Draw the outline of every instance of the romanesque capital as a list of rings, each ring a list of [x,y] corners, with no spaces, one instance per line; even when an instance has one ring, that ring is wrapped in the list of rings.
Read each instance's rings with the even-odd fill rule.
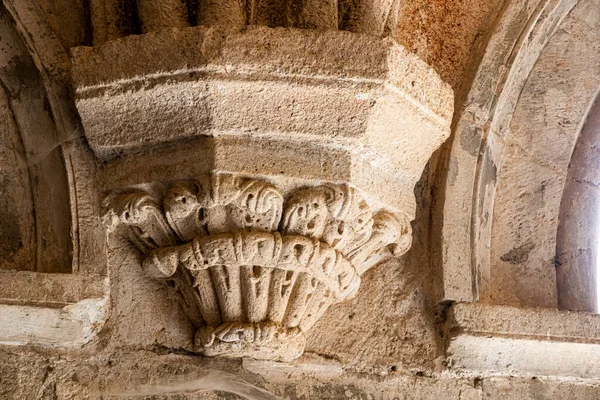
[[[172,184],[159,198],[141,190],[111,193],[105,200],[109,228],[126,236],[143,254],[143,269],[150,277],[167,280],[178,294],[182,307],[196,327],[195,346],[198,352],[208,356],[222,355],[232,357],[248,356],[253,358],[289,361],[301,355],[305,344],[305,335],[326,311],[329,306],[354,296],[359,288],[361,275],[377,263],[408,251],[412,238],[409,220],[404,214],[371,209],[357,190],[347,185],[326,185],[295,190],[285,199],[276,187],[262,180],[244,178],[233,174],[215,173],[209,178]]]

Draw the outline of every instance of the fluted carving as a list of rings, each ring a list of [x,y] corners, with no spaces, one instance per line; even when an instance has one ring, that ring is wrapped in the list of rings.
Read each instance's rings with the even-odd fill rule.
[[[306,333],[318,320],[330,305],[353,296],[359,288],[361,275],[378,262],[408,250],[411,238],[410,225],[406,216],[382,210],[374,213],[354,188],[344,185],[329,185],[295,191],[286,202],[275,187],[263,181],[243,178],[229,174],[216,174],[204,181],[173,184],[158,201],[145,191],[131,191],[111,194],[106,200],[107,222],[111,228],[121,231],[143,254],[142,268],[150,277],[171,280],[182,299],[181,305],[198,328],[195,339],[196,350],[206,355],[247,356],[267,359],[292,360],[303,352]]]
[[[94,29],[94,43],[97,44],[126,35],[151,32],[167,28],[182,28],[193,25],[239,27],[247,25],[260,25],[272,27],[291,27],[309,29],[345,30],[378,35],[386,34],[393,35],[398,15],[400,0],[223,0],[91,0],[91,6]]]

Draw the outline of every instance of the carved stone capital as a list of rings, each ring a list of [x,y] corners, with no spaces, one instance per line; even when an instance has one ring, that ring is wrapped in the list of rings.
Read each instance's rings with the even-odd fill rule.
[[[89,146],[100,162],[97,179],[103,193],[111,193],[107,199],[109,227],[132,242],[143,253],[143,268],[149,276],[172,281],[184,309],[197,328],[195,345],[202,354],[291,360],[303,352],[305,335],[330,305],[355,295],[364,272],[381,261],[407,251],[411,243],[410,222],[415,216],[414,188],[429,158],[450,133],[453,92],[427,64],[391,39],[349,32],[258,27],[232,28],[199,26],[183,29],[166,29],[72,50],[72,74],[77,106]]]
[[[131,36],[94,47],[81,47],[73,50],[73,79],[77,106],[89,145],[97,157],[105,163],[106,188],[112,190],[151,182],[183,180],[217,170],[248,176],[280,177],[291,180],[294,186],[312,185],[316,181],[349,183],[388,208],[414,218],[416,205],[413,190],[430,155],[449,135],[453,104],[453,92],[427,64],[391,39],[347,32],[249,27],[245,30],[199,27]]]
[[[301,355],[305,344],[305,334],[332,304],[342,301],[355,295],[360,285],[360,276],[377,263],[407,251],[411,242],[411,228],[407,215],[381,210],[374,211],[354,188],[347,185],[327,185],[293,191],[285,199],[278,189],[265,181],[243,178],[233,174],[215,173],[208,179],[174,184],[157,196],[142,190],[112,193],[105,201],[107,222],[110,228],[125,235],[143,254],[143,269],[150,277],[169,280],[180,295],[181,305],[197,328],[195,343],[197,351],[205,355],[246,356],[266,359],[291,360]]]

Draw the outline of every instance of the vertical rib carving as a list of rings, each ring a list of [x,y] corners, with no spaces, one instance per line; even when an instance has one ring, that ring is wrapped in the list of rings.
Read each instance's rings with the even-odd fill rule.
[[[197,18],[197,25],[211,26],[216,25],[236,27],[246,25],[247,21],[245,0],[200,0],[198,5]]]
[[[319,29],[338,30],[338,4],[337,0],[304,0],[302,1],[291,1],[291,26],[306,29]]]
[[[219,265],[211,268],[211,272],[216,290],[222,316],[223,322],[234,322],[243,320],[242,309],[242,302],[240,288],[240,274],[239,267],[233,266]]]
[[[406,217],[385,211],[373,212],[356,189],[345,185],[331,185],[295,191],[283,207],[283,196],[269,183],[225,174],[216,174],[202,183],[175,184],[163,195],[164,219],[157,202],[143,192],[132,192],[113,196],[111,203],[113,219],[131,230],[131,238],[145,254],[142,268],[152,277],[173,279],[183,308],[198,328],[194,339],[199,351],[208,355],[250,355],[261,358],[290,360],[300,355],[305,341],[305,332],[314,325],[330,305],[355,295],[360,285],[360,275],[376,263],[407,250],[410,243],[410,225]]]
[[[318,281],[311,276],[303,272],[298,278],[291,297],[285,317],[283,321],[284,326],[291,328],[297,327],[300,321],[303,316],[307,306],[307,303],[317,287]]]
[[[156,31],[167,28],[183,28],[189,26],[187,10],[185,0],[136,0],[137,7],[142,33]]]
[[[246,310],[246,315],[249,322],[258,322],[263,321],[267,317],[269,292],[269,288],[271,277],[271,270],[259,266],[249,265],[241,266],[242,297]]]
[[[288,303],[298,276],[297,272],[281,269],[275,269],[272,274],[271,291],[270,289],[271,296],[269,300],[268,313],[268,319],[274,322],[282,322],[286,312]]]
[[[195,326],[202,326],[206,321],[203,317],[201,310],[198,305],[202,300],[199,293],[194,286],[194,279],[190,271],[183,269],[181,269],[172,276],[172,281],[174,285],[174,288],[180,297],[180,304],[185,313],[190,319]]]
[[[209,270],[201,269],[203,270],[193,271],[194,281],[194,285],[200,296],[201,303],[200,306],[200,310],[204,319],[208,325],[217,326],[223,322],[222,319],[217,296],[212,279],[211,273]]]

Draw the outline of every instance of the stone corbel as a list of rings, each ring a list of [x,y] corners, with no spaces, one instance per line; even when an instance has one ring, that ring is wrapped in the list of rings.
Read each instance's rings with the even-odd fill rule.
[[[151,277],[168,280],[180,295],[181,305],[196,327],[195,348],[204,355],[247,356],[262,359],[291,360],[301,355],[305,344],[305,335],[331,305],[354,296],[360,285],[360,276],[377,263],[408,250],[412,239],[409,220],[406,215],[383,210],[373,211],[356,189],[346,185],[327,185],[297,190],[286,200],[277,188],[264,181],[239,177],[233,174],[216,173],[209,180],[174,184],[157,200],[145,191],[115,192],[106,199],[107,222],[112,229],[120,229],[143,254],[143,270]]]
[[[415,216],[414,188],[428,159],[449,134],[453,103],[452,91],[428,65],[391,39],[347,32],[255,27],[234,29],[197,27],[130,36],[94,47],[73,49],[73,79],[77,106],[91,150],[101,162],[98,177],[101,192],[109,194],[106,203],[109,229],[133,243],[143,253],[143,268],[149,276],[165,280],[179,292],[182,306],[197,329],[194,346],[202,354],[289,360],[302,354],[306,334],[330,305],[355,295],[363,273],[378,263],[408,250],[411,241],[410,222]]]

